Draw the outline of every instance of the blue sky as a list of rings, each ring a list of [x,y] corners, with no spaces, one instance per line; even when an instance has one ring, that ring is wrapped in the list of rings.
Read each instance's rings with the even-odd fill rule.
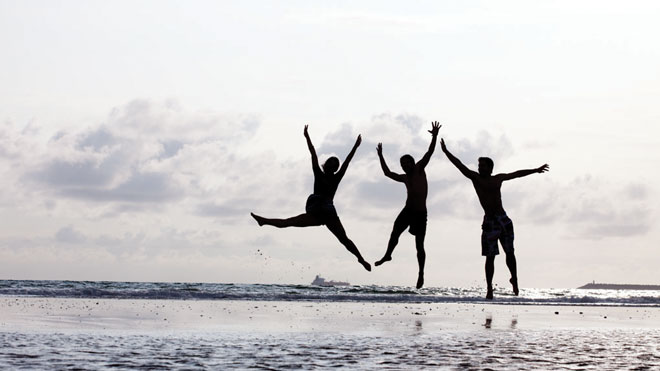
[[[1,195],[0,266],[3,278],[308,283],[317,273],[354,283],[412,285],[417,275],[413,238],[404,234],[392,262],[367,274],[324,228],[280,230],[257,227],[248,214],[251,210],[267,216],[292,216],[302,212],[313,184],[302,128],[307,123],[321,159],[336,154],[343,160],[358,133],[364,140],[334,200],[347,232],[370,262],[382,257],[392,223],[405,199],[405,189],[381,175],[375,151],[375,144],[382,141],[390,167],[398,171],[398,157],[407,152],[419,159],[428,146],[430,121],[442,122],[441,135],[455,154],[473,168],[478,156],[490,155],[501,173],[550,163],[551,172],[504,183],[504,207],[515,222],[521,286],[574,287],[588,281],[658,283],[656,243],[660,235],[655,219],[660,178],[653,170],[660,159],[658,132],[660,85],[660,47],[657,43],[659,7],[655,2],[471,2],[201,2],[1,1],[0,146]],[[471,186],[437,149],[429,167],[429,229],[427,235],[427,286],[483,285],[483,261],[479,249],[481,211]],[[502,257],[496,261],[495,282],[504,286],[508,277]]]

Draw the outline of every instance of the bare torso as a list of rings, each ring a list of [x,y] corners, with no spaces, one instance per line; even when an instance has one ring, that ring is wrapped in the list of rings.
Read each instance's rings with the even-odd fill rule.
[[[501,190],[502,180],[497,176],[483,176],[479,175],[471,178],[474,187],[478,196],[481,205],[486,215],[496,215],[505,214],[505,210],[503,209],[501,197]]]
[[[419,166],[415,166],[415,170],[413,174],[409,175],[404,175],[405,179],[404,181],[407,191],[407,195],[406,206],[414,210],[425,211],[426,209],[426,202],[428,191],[428,186],[426,174],[423,168]]]

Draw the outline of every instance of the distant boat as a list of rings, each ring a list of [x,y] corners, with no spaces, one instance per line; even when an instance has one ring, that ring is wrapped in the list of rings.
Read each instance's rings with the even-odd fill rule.
[[[580,289],[595,289],[618,290],[660,290],[660,285],[651,285],[629,284],[616,284],[596,283],[594,280],[593,282],[577,288]]]
[[[351,285],[348,282],[336,281],[331,280],[327,281],[319,275],[316,275],[315,279],[312,281],[311,285],[324,286],[347,286]]]

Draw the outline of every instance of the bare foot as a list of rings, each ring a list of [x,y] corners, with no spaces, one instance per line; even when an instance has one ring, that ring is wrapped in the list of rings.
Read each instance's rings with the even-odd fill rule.
[[[519,291],[517,279],[513,280],[515,279],[511,278],[510,281],[513,287],[513,292],[515,296],[517,296],[519,295]]]
[[[367,262],[363,260],[358,260],[359,263],[363,265],[362,266],[368,271],[371,271],[371,265]]]
[[[424,280],[423,273],[420,272],[418,276],[418,279],[416,284],[416,288],[418,289],[422,288],[424,284]]]
[[[383,258],[376,262],[375,261],[375,266],[379,266],[383,264],[385,262],[390,261],[392,260],[391,256],[384,256]]]
[[[491,300],[493,299],[493,290],[490,286],[487,290],[487,292],[486,299]]]
[[[263,226],[264,222],[264,218],[253,213],[250,213],[251,216],[256,220],[259,225],[259,226]]]

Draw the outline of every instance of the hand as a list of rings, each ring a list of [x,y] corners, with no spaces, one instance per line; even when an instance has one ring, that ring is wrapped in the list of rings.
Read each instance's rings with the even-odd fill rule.
[[[441,138],[441,148],[443,152],[446,152],[447,150],[447,148],[443,138]]]
[[[434,121],[433,123],[432,121],[432,130],[427,131],[432,134],[433,137],[437,136],[440,128],[441,128],[442,124],[441,126],[438,121]]]
[[[377,148],[376,147],[377,151],[377,152],[380,157],[382,157],[382,143],[378,143]]]
[[[308,125],[305,125],[304,128],[304,135],[307,139],[309,137],[308,130]]]
[[[359,134],[356,140],[355,147],[357,147],[361,144],[362,140],[361,138],[361,134]]]
[[[536,169],[538,173],[543,173],[547,171],[549,171],[549,165],[547,164],[545,164],[540,167]]]

